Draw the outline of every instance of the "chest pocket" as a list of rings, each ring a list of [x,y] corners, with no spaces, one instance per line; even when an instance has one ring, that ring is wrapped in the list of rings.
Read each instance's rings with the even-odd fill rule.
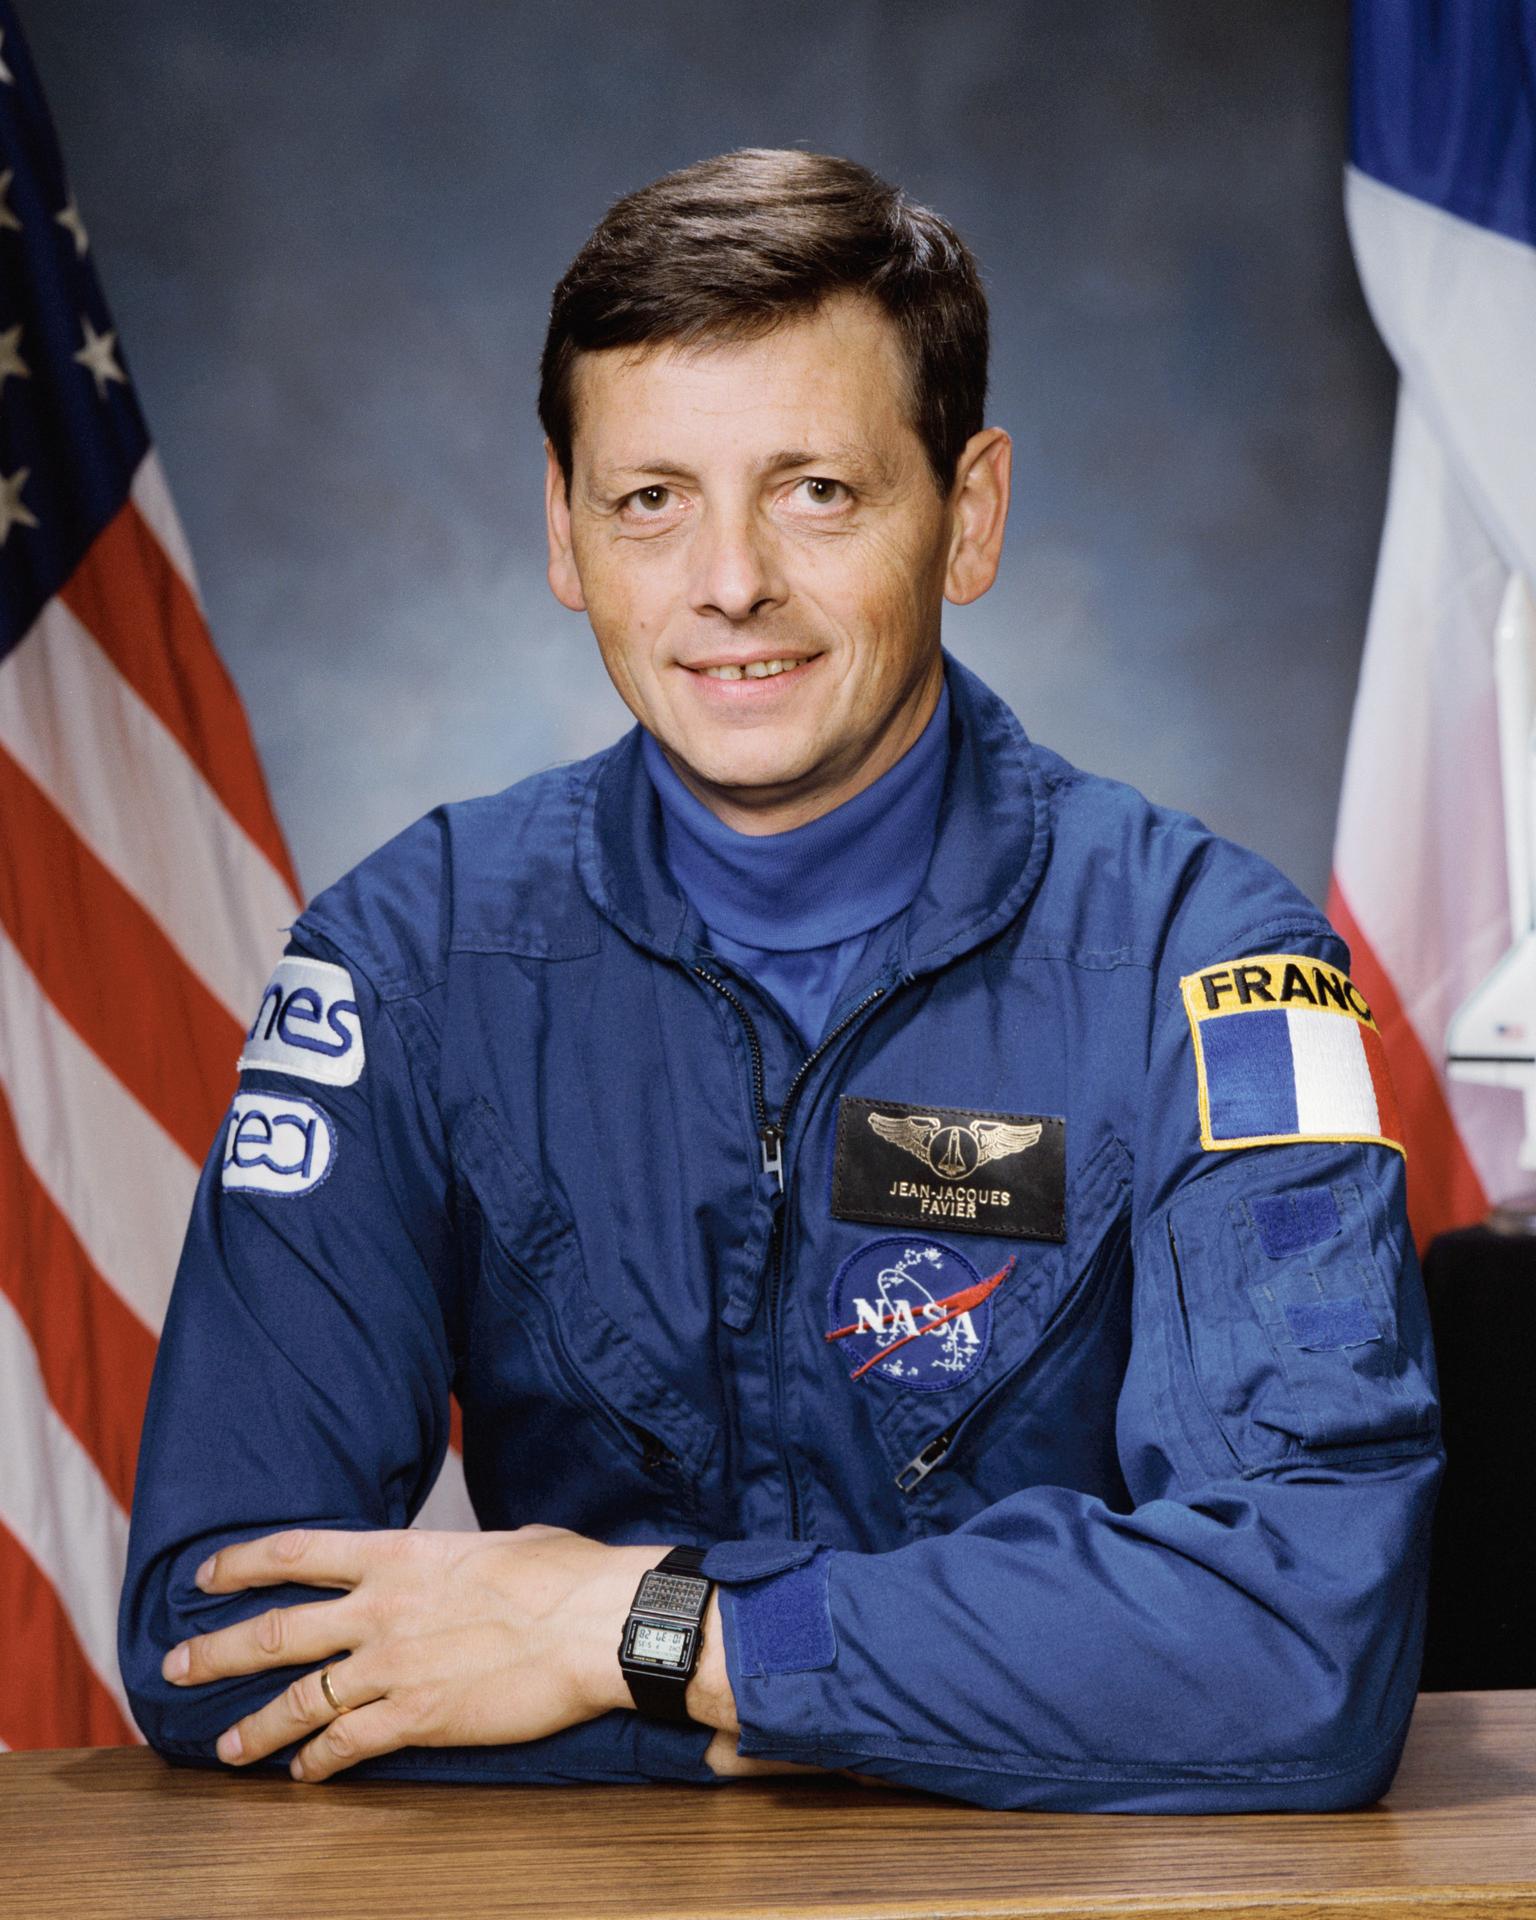
[[[461,1241],[472,1266],[459,1394],[466,1424],[466,1477],[484,1524],[508,1527],[535,1521],[568,1526],[611,1541],[651,1538],[657,1525],[698,1527],[707,1485],[719,1471],[718,1428],[661,1377],[624,1329],[605,1312],[591,1292],[574,1226],[528,1173],[494,1108],[479,1098],[468,1106],[454,1135],[454,1158],[461,1177]]]
[[[1098,1146],[1067,1183],[1067,1242],[1011,1248],[1022,1253],[1016,1277],[997,1291],[991,1348],[977,1375],[951,1394],[908,1394],[893,1386],[876,1419],[906,1530],[918,1534],[946,1531],[1008,1494],[1032,1484],[1068,1485],[1128,1507],[1113,1440],[1116,1400],[1129,1349],[1129,1155],[1111,1136]]]

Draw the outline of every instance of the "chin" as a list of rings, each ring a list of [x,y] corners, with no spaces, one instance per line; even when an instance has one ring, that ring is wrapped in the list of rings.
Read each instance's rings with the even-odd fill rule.
[[[803,737],[774,743],[761,739],[754,741],[739,734],[722,741],[718,736],[708,741],[684,740],[672,749],[675,755],[700,780],[723,790],[766,793],[800,784],[814,772],[815,762]]]
[[[744,799],[777,797],[792,792],[805,781],[810,770],[799,759],[793,763],[736,762],[723,760],[696,767],[696,778],[726,794],[739,795]]]

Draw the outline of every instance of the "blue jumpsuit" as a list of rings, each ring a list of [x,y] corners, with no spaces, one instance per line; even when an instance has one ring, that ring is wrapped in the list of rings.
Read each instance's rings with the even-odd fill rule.
[[[158,1671],[170,1644],[314,1590],[202,1595],[192,1573],[214,1547],[290,1525],[399,1529],[419,1511],[448,1447],[450,1391],[462,1403],[465,1477],[483,1527],[552,1522],[606,1541],[708,1544],[745,1753],[857,1770],[986,1806],[1155,1811],[1335,1808],[1370,1801],[1393,1777],[1417,1686],[1430,1517],[1441,1463],[1424,1297],[1403,1209],[1404,1157],[1358,1121],[1363,1004],[1345,1005],[1344,949],[1316,910],[1266,862],[1031,743],[1008,708],[951,658],[950,762],[929,873],[911,908],[873,936],[812,1055],[770,999],[717,958],[671,877],[636,731],[593,759],[430,814],[313,901],[254,1021],[235,1104],[204,1169],[155,1369],[135,1497],[119,1646],[128,1693],[146,1737],[172,1761],[210,1765],[217,1733],[276,1694],[299,1668],[176,1689]],[[401,1751],[358,1766],[358,1776],[468,1780],[714,1780],[701,1759],[711,1733],[618,1712],[524,1745]],[[1326,1044],[1277,1067],[1288,1033]]]

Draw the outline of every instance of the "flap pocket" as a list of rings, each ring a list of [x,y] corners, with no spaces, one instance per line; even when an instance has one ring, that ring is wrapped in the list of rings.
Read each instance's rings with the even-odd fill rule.
[[[624,1328],[606,1313],[591,1291],[574,1225],[541,1189],[513,1147],[502,1122],[489,1103],[477,1098],[464,1110],[454,1141],[455,1158],[468,1183],[493,1245],[482,1252],[481,1277],[512,1309],[515,1324],[543,1353],[579,1405],[607,1421],[614,1436],[644,1456],[654,1456],[656,1442],[693,1481],[701,1478],[718,1452],[718,1428],[661,1377]]]
[[[1089,1449],[1082,1431],[1064,1437],[1055,1413],[1058,1393],[1075,1402],[1079,1396],[1053,1376],[1057,1367],[1070,1371],[1076,1331],[1088,1320],[1098,1329],[1092,1342],[1095,1360],[1115,1367],[1116,1379],[1099,1398],[1106,1409],[1105,1448],[1112,1455],[1114,1389],[1128,1343],[1098,1325],[1113,1281],[1127,1273],[1129,1157],[1118,1141],[1108,1136],[1079,1168],[1067,1192],[1068,1243],[1021,1250],[1017,1273],[997,1291],[991,1350],[979,1372],[963,1386],[937,1396],[893,1390],[876,1421],[899,1488],[922,1508],[932,1505],[955,1475],[993,1499],[1019,1485],[1021,1475],[1049,1478],[1063,1437],[1080,1455]],[[1013,1440],[994,1449],[990,1441],[1006,1430]],[[1024,1401],[1037,1401],[1032,1419]]]

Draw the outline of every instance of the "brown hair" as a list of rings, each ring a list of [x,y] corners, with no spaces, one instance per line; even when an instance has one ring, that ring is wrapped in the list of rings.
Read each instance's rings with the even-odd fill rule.
[[[853,160],[795,150],[746,148],[697,162],[621,198],[610,208],[556,286],[540,369],[538,412],[569,489],[574,428],[572,374],[577,354],[602,349],[757,338],[788,318],[808,313],[835,291],[873,296],[900,330],[911,372],[911,413],[941,493],[948,493],[962,447],[982,425],[987,381],[988,313],[976,261],[950,225]]]

